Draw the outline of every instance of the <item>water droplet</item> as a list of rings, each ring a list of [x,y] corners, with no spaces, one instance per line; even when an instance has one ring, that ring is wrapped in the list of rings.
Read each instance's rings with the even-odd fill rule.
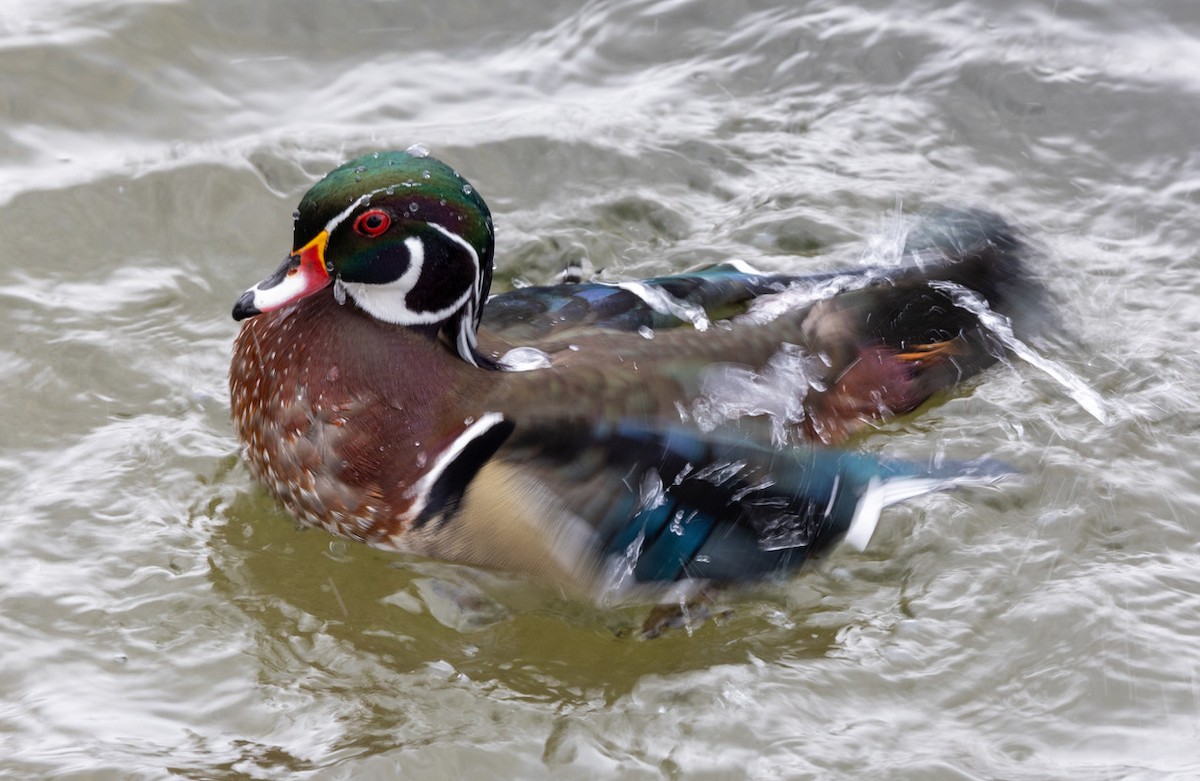
[[[527,346],[512,348],[499,361],[502,367],[508,371],[527,371],[548,368],[552,365],[550,355],[536,348]]]
[[[360,165],[355,168],[355,173],[356,173],[360,174],[365,172],[366,170],[366,166],[362,165]]]
[[[388,186],[385,191],[386,195],[390,196],[395,194],[395,189],[394,185],[392,186]]]
[[[427,457],[426,452],[422,451],[417,453],[416,458],[416,464],[419,468],[423,468],[427,463]]]
[[[469,426],[475,422],[475,418],[473,416],[469,416],[464,419],[464,424],[468,426]]]
[[[439,200],[439,205],[444,206],[446,205],[446,198],[445,200],[444,198]]]
[[[297,210],[293,211],[292,216],[294,221],[298,221],[300,217],[300,212],[297,208]]]
[[[340,277],[334,280],[333,292],[336,302],[340,305],[344,305],[346,300],[346,289]]]
[[[415,202],[410,202],[408,209],[412,213],[417,212],[419,208],[418,204]]]
[[[362,179],[361,175],[356,175],[355,177],[355,181],[357,182],[361,182],[363,180]]]
[[[462,188],[462,192],[467,195],[472,194],[473,190],[472,186],[466,183]]]
[[[423,178],[427,180],[431,178],[431,172],[427,169],[422,172],[422,174]]]
[[[418,142],[410,146],[406,151],[409,156],[415,158],[423,158],[428,157],[430,153],[428,148],[423,144]]]
[[[570,344],[572,345],[568,345],[568,350],[573,351],[579,351],[580,347],[578,345]]]
[[[647,326],[639,326],[638,332],[642,337],[648,340],[654,339],[655,335],[654,330]]]

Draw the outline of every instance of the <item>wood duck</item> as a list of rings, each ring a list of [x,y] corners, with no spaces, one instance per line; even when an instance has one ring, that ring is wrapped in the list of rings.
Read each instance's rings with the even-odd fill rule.
[[[1027,247],[1000,217],[981,211],[940,209],[909,230],[901,264],[813,277],[762,274],[738,263],[623,284],[582,283],[520,289],[488,299],[495,238],[485,200],[454,169],[416,148],[361,156],[333,170],[306,193],[295,215],[295,247],[275,272],[240,296],[232,315],[243,324],[234,349],[230,379],[233,417],[250,471],[300,522],[380,548],[520,572],[604,601],[679,592],[699,586],[787,573],[840,540],[865,546],[883,506],[930,490],[996,481],[1008,470],[987,461],[924,467],[834,447],[874,424],[909,411],[995,362],[1002,350],[980,319],[980,311],[1004,312],[1036,290],[1021,268]]]

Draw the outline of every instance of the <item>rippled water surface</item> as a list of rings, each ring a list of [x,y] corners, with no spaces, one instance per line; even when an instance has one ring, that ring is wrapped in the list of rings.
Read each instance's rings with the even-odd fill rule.
[[[20,779],[317,778],[1193,779],[1200,775],[1200,443],[1196,426],[1200,305],[1200,7],[1189,0],[734,2],[723,0],[381,3],[18,0],[0,7],[0,727],[0,776]],[[290,249],[291,210],[311,181],[350,155],[420,141],[465,173],[488,199],[498,223],[498,286],[552,280],[566,267],[621,280],[733,257],[770,269],[852,267],[887,239],[896,215],[934,202],[992,207],[1025,227],[1044,249],[1039,271],[1053,292],[1063,331],[1032,346],[1103,400],[1099,419],[1043,370],[1020,358],[990,371],[960,393],[862,440],[860,448],[892,455],[994,455],[1026,474],[1001,490],[934,496],[889,510],[866,553],[839,552],[799,579],[730,597],[726,618],[644,643],[622,636],[640,610],[604,611],[468,568],[400,559],[295,528],[239,465],[226,392],[233,300]]]

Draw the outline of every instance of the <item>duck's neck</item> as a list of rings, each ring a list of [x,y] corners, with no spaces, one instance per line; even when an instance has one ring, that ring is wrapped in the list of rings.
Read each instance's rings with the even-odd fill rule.
[[[427,316],[434,313],[411,312],[406,307],[406,290],[398,296],[385,285],[344,284],[336,282],[331,297],[340,304],[352,305],[361,313],[379,322],[399,326],[436,342],[440,334],[445,337],[445,344],[464,361],[472,366],[490,370],[500,369],[499,365],[479,352],[477,341],[478,318],[476,312],[478,304],[471,296],[447,319]]]

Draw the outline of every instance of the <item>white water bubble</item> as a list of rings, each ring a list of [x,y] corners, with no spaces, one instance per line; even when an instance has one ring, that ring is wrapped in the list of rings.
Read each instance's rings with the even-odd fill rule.
[[[511,349],[499,360],[500,365],[507,371],[527,371],[548,368],[552,365],[550,355],[536,348],[524,346]]]

